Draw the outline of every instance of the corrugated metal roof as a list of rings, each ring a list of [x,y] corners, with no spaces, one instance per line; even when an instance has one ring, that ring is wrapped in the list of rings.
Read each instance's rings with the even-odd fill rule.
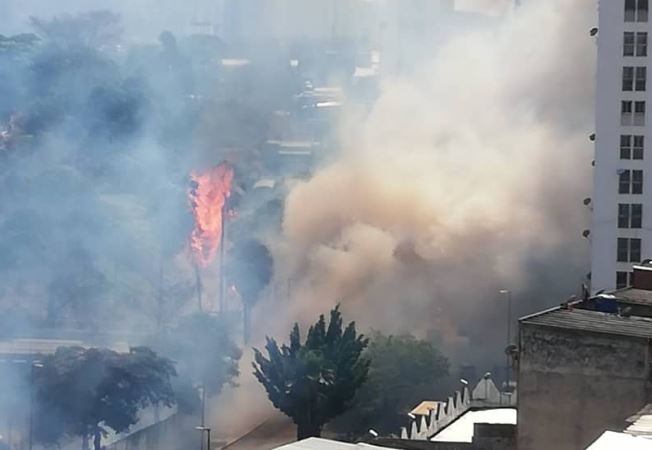
[[[652,404],[648,404],[634,415],[628,418],[627,421],[632,424],[625,429],[625,433],[632,435],[644,437],[648,438],[652,438]]]
[[[652,291],[640,289],[630,288],[626,288],[626,289],[615,291],[612,293],[618,300],[626,303],[647,304],[652,305]]]
[[[569,309],[557,308],[520,319],[521,323],[526,324],[586,331],[646,338],[652,338],[652,319],[640,317],[622,317],[616,314],[611,314],[573,308]]]

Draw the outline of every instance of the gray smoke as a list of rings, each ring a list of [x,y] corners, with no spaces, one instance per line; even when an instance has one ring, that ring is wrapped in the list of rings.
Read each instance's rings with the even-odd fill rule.
[[[337,160],[291,190],[287,200],[281,241],[277,247],[281,282],[289,284],[290,301],[277,306],[304,321],[337,302],[365,328],[371,326],[390,332],[414,332],[423,336],[431,334],[443,341],[446,351],[460,359],[500,354],[504,340],[505,304],[498,299],[498,289],[512,289],[518,314],[554,304],[577,289],[587,269],[587,246],[580,234],[588,218],[580,202],[589,190],[591,148],[587,138],[592,126],[594,46],[586,31],[595,19],[591,1],[559,1],[531,2],[493,28],[465,32],[447,42],[410,76],[385,80],[380,98],[368,116],[343,125],[343,149]]]

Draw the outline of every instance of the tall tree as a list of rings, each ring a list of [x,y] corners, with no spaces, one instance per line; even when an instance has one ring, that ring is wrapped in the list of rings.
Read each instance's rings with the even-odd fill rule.
[[[361,355],[369,341],[364,336],[357,334],[354,321],[344,329],[339,306],[330,311],[330,319],[328,326],[322,314],[316,324],[310,327],[305,342],[301,342],[299,327],[297,323],[291,332],[289,345],[283,344],[280,348],[274,339],[268,338],[266,344],[267,358],[255,348],[254,375],[265,388],[273,405],[290,417],[297,426],[298,439],[320,436],[323,425],[344,412],[358,389],[366,380],[369,368],[369,361]]]
[[[449,367],[448,359],[430,341],[418,339],[409,334],[396,336],[373,332],[370,343],[364,354],[370,361],[369,377],[365,383],[357,392],[350,409],[332,424],[335,430],[347,434],[349,438],[357,438],[372,428],[384,434],[396,432],[404,422],[408,411],[421,401],[442,398],[450,392],[447,378]]]
[[[262,291],[272,278],[273,260],[267,247],[254,239],[236,242],[230,253],[227,263],[227,279],[234,285],[241,297],[243,305],[243,328],[245,344],[249,343],[251,322],[251,310],[257,301]]]
[[[170,407],[174,402],[174,395],[171,384],[171,378],[176,375],[174,365],[170,360],[160,357],[147,347],[134,347],[127,353],[118,353],[107,349],[74,347],[59,347],[54,354],[43,358],[43,367],[34,371],[34,387],[36,395],[34,438],[38,441],[50,444],[56,443],[65,436],[81,436],[82,448],[87,450],[89,437],[93,439],[94,449],[101,450],[101,439],[109,428],[118,433],[126,431],[138,421],[139,410],[148,406],[162,404]]]

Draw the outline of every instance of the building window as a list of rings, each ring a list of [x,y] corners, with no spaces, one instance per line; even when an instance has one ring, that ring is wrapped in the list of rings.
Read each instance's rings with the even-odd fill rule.
[[[626,56],[634,56],[635,52],[635,32],[624,32],[623,55]]]
[[[646,105],[645,101],[639,101],[623,100],[621,103],[621,126],[645,126],[645,119]]]
[[[629,204],[618,204],[618,228],[629,228],[629,221],[630,217],[629,210]]]
[[[640,135],[633,135],[633,146],[632,159],[637,160],[642,160],[644,152],[644,136]]]
[[[643,170],[619,170],[619,194],[643,194]]]
[[[620,159],[628,160],[631,159],[632,149],[632,135],[620,135]]]
[[[647,56],[647,32],[624,32],[623,45],[623,56]]]
[[[636,160],[642,160],[644,152],[644,136],[640,135],[620,135],[620,159],[627,160],[633,159]]]
[[[647,32],[637,32],[636,35],[636,56],[647,56]]]
[[[636,0],[625,0],[625,16],[624,18],[625,22],[634,22],[636,19]]]
[[[616,274],[616,289],[620,289],[624,288],[628,286],[628,272],[624,272],[618,271]]]
[[[643,212],[642,204],[630,204],[630,228],[638,229],[642,228],[642,210]]]
[[[625,91],[646,91],[646,67],[637,67],[627,66],[623,67],[622,76],[622,90]]]
[[[645,117],[646,105],[645,101],[634,101],[634,112],[633,125],[638,126],[645,126]]]
[[[641,170],[632,170],[632,180],[631,193],[634,194],[642,194],[643,192],[643,171]]]
[[[627,228],[640,229],[642,225],[642,204],[618,204],[618,228]]]
[[[634,67],[628,66],[623,67],[622,76],[622,91],[632,91],[634,86]]]
[[[640,262],[641,256],[641,239],[637,238],[617,238],[617,262]]]
[[[629,100],[622,100],[621,103],[621,125],[628,126],[633,124],[633,102]]]
[[[637,91],[645,91],[646,89],[646,67],[636,67],[635,70],[635,81],[634,90]]]
[[[648,18],[648,0],[625,0],[625,22],[647,22]]]

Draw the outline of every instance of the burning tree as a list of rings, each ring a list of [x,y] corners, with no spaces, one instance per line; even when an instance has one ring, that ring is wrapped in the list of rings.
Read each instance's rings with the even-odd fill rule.
[[[273,405],[291,418],[297,426],[298,439],[320,436],[323,425],[332,419],[346,411],[357,390],[366,380],[369,368],[369,361],[361,355],[369,342],[365,337],[357,334],[354,321],[343,330],[343,323],[339,306],[330,311],[330,321],[327,326],[322,314],[316,324],[310,327],[305,343],[301,343],[299,327],[296,323],[291,333],[289,345],[283,344],[280,348],[274,339],[267,338],[266,348],[268,357],[264,356],[259,350],[255,349],[254,375],[265,388]]]
[[[202,289],[199,269],[208,266],[213,259],[224,238],[225,204],[230,193],[234,172],[230,164],[224,162],[203,173],[191,173],[192,185],[189,196],[195,222],[195,226],[190,237],[190,247],[194,261],[197,277],[197,286],[199,309],[202,309],[201,289]],[[222,276],[220,276],[220,296],[222,296]],[[221,271],[224,261],[220,261]]]

